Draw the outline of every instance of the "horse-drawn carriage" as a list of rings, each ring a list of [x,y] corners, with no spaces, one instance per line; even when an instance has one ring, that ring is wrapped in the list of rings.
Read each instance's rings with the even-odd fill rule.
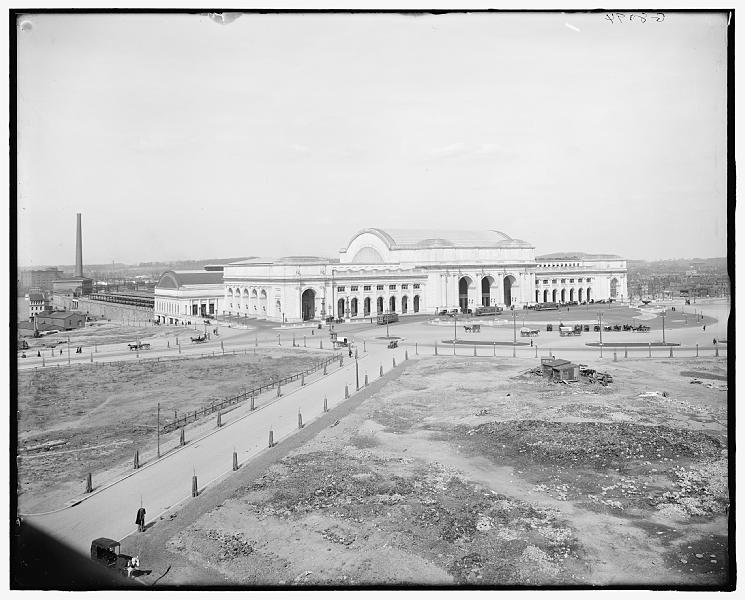
[[[539,335],[539,330],[537,329],[532,329],[527,327],[523,327],[520,329],[520,333],[521,337],[534,337]]]
[[[142,343],[138,342],[133,344],[128,344],[128,347],[130,351],[149,350],[150,348],[150,344],[148,343]],[[82,353],[82,347],[79,352],[77,353]]]
[[[633,329],[634,332],[648,333],[651,329],[649,326],[643,325],[639,325],[638,327],[634,328]]]
[[[480,333],[480,329],[481,325],[479,324],[473,324],[471,325],[465,325],[464,327],[464,332]]]
[[[387,347],[389,348],[387,349],[394,349],[398,347],[398,342],[397,340],[393,340],[391,341],[390,341]]]
[[[192,343],[204,343],[208,340],[206,332],[205,334],[201,334],[196,337],[196,338],[192,337],[190,338]]]
[[[133,570],[139,569],[139,558],[120,553],[120,542],[107,538],[97,538],[91,542],[90,555],[92,560],[101,564],[108,568],[114,569],[121,574],[125,576],[131,576]]]

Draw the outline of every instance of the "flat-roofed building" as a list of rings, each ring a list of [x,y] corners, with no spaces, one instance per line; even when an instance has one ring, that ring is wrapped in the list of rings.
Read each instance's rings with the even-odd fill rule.
[[[225,289],[223,283],[223,271],[218,267],[211,267],[211,270],[173,270],[165,271],[160,277],[155,287],[154,296],[154,317],[157,322],[167,324],[188,324],[217,316],[222,313],[225,294]]]

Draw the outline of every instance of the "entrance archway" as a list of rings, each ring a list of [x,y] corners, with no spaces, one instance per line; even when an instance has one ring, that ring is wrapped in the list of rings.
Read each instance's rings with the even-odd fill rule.
[[[556,303],[557,301],[557,291],[558,290],[554,289],[552,291],[552,302]]]
[[[539,302],[539,290],[536,290],[535,293],[535,299],[536,303]]]
[[[343,318],[345,314],[345,302],[344,298],[340,298],[337,303],[337,318]]]
[[[371,300],[369,297],[365,297],[363,303],[363,311],[365,316],[369,315],[370,314]]]
[[[586,299],[588,302],[592,299],[591,294],[591,288],[589,287],[588,286],[586,295]]]
[[[561,303],[564,303],[566,300],[566,290],[562,288],[560,298],[561,299]]]
[[[491,302],[491,288],[494,282],[493,278],[489,276],[484,276],[481,281],[481,300],[482,306],[486,307],[490,306]]]
[[[578,300],[581,304],[583,301],[583,290],[584,289],[580,288],[578,290]]]
[[[405,294],[402,298],[401,305],[401,310],[402,314],[406,314],[408,310],[408,298]]]
[[[389,299],[389,311],[393,313],[394,312],[396,312],[396,300],[395,296],[391,296]]]
[[[266,290],[261,290],[259,297],[260,306],[261,310],[261,314],[266,317],[267,311],[266,305],[267,303],[267,295]]]
[[[570,301],[574,301],[574,290],[573,288],[569,290],[569,299]]]
[[[413,299],[413,312],[418,314],[419,310],[420,303],[419,299],[419,295],[415,295]]]
[[[544,303],[548,301],[548,290],[544,290],[543,293],[543,301]]]
[[[459,279],[459,305],[461,312],[465,313],[468,307],[468,291],[472,281],[469,277],[465,276]]]
[[[378,297],[377,300],[377,312],[378,314],[382,314],[384,310],[384,301],[382,297]]]
[[[513,304],[512,295],[512,289],[516,281],[515,277],[510,275],[505,277],[503,281],[504,297],[504,303],[506,306],[510,306]]]
[[[356,316],[358,312],[358,302],[357,298],[353,298],[350,302],[350,310],[351,316]]]
[[[617,295],[617,290],[618,280],[614,277],[610,282],[610,298],[616,299]]]
[[[315,316],[315,291],[311,289],[308,289],[303,292],[301,299],[302,313],[302,317],[303,321],[312,320]]]

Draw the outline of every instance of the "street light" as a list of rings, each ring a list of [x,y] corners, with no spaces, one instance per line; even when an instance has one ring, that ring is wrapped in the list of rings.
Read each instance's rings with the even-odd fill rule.
[[[514,308],[512,309],[513,319],[513,346],[516,345],[516,314]]]
[[[332,268],[332,278],[331,282],[332,292],[332,299],[331,308],[330,313],[331,311],[332,322],[333,322],[335,307],[335,285],[334,281],[335,277],[335,269]]]
[[[603,314],[602,313],[598,313],[599,321],[600,345],[601,346],[603,345],[602,336],[603,329],[602,322],[602,318]]]
[[[666,312],[664,309],[661,314],[662,314],[662,329],[663,345],[665,345],[665,320]]]

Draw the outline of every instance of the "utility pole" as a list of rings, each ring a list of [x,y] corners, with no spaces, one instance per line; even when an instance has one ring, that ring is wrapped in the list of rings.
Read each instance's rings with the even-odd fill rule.
[[[358,364],[358,360],[355,356],[355,361],[356,381],[356,390],[359,391],[359,377]]]
[[[457,338],[457,314],[456,312],[453,316],[454,320],[454,342]]]
[[[600,344],[602,347],[603,342],[602,341],[602,333],[603,329],[602,324],[602,313],[598,313],[599,321]]]
[[[512,311],[513,315],[513,346],[516,345],[516,316],[514,307]]]
[[[160,458],[160,428],[159,424],[160,410],[160,403],[158,403],[157,406],[157,457]]]
[[[663,345],[665,345],[665,315],[666,311],[663,310],[661,314],[662,314],[662,329]]]
[[[69,367],[71,363],[70,352],[70,339],[68,335],[67,340],[67,347],[68,361],[68,365]]]

